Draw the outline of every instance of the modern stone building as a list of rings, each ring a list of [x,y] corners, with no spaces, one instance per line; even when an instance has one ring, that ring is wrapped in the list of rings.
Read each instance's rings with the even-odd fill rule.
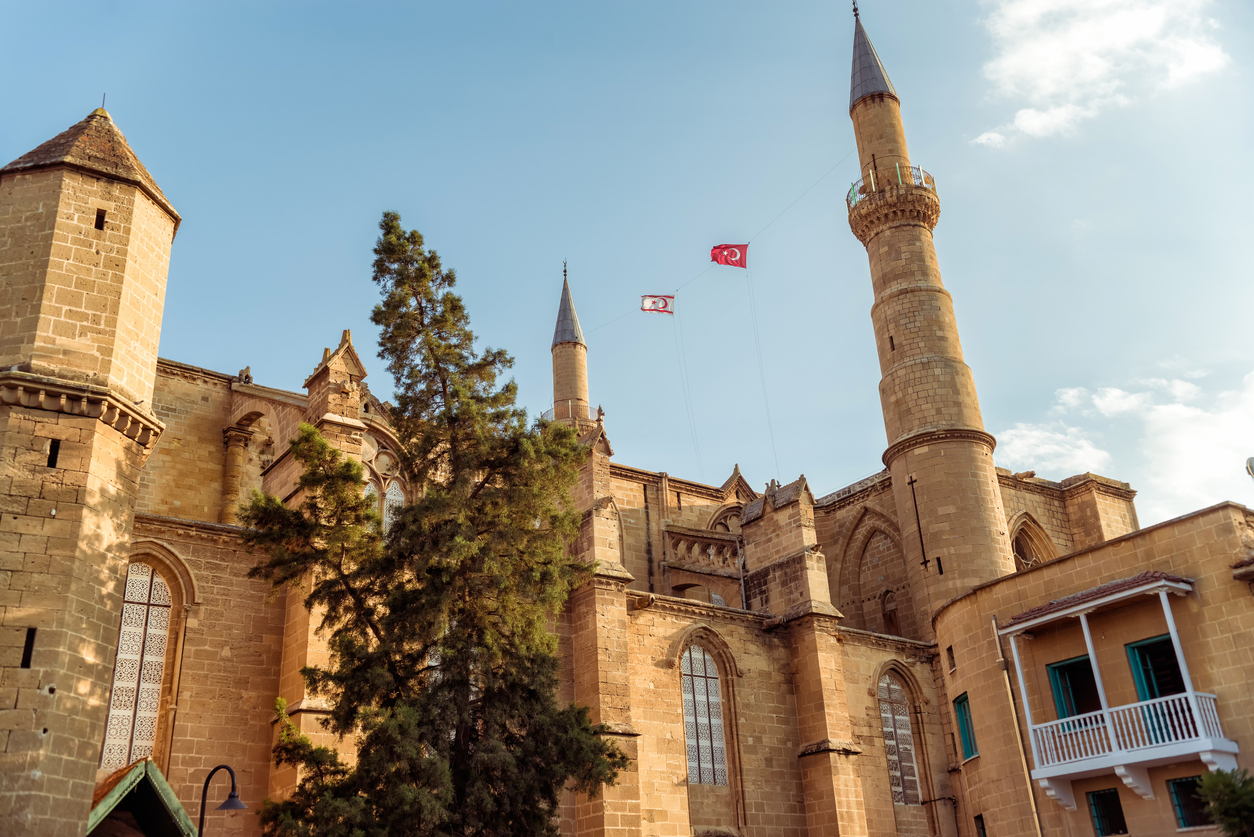
[[[588,705],[633,760],[618,784],[595,799],[569,797],[560,826],[569,835],[896,835],[1173,834],[1201,823],[1192,790],[1205,771],[1236,766],[1254,741],[1253,652],[1254,513],[1230,502],[1141,530],[1127,484],[1086,473],[1058,483],[997,468],[932,242],[941,206],[933,176],[910,164],[899,96],[858,22],[849,107],[863,175],[847,196],[850,227],[868,253],[887,445],[879,474],[817,497],[804,478],[756,491],[737,470],[717,487],[617,462],[607,422],[589,409],[588,351],[568,285],[563,287],[553,345],[554,419],[576,427],[589,451],[574,499],[585,518],[572,553],[597,564],[596,578],[574,594],[561,621],[564,698]],[[181,219],[103,109],[63,133],[0,170],[0,695],[0,834],[84,835],[95,789],[132,761],[150,757],[193,816],[206,772],[223,761],[235,766],[247,812],[210,813],[213,834],[255,834],[261,800],[291,788],[296,776],[270,766],[274,697],[286,697],[295,721],[316,736],[322,706],[305,694],[300,669],[325,655],[297,595],[272,599],[263,582],[249,580],[234,509],[254,487],[289,499],[298,475],[285,443],[306,420],[365,466],[386,520],[410,495],[396,468],[395,438],[347,333],[312,366],[301,393],[156,357],[170,249]]]

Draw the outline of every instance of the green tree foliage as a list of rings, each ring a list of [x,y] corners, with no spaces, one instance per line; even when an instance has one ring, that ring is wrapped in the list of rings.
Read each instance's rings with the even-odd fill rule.
[[[1227,837],[1254,837],[1254,779],[1243,769],[1231,771],[1217,771],[1204,774],[1198,788],[1198,795],[1205,802],[1212,820]]]
[[[398,434],[403,471],[416,496],[384,535],[372,499],[363,498],[363,466],[332,449],[311,426],[303,426],[290,451],[303,467],[298,506],[290,509],[275,497],[256,495],[243,514],[247,541],[267,557],[251,571],[276,587],[299,583],[329,645],[329,664],[303,670],[310,690],[330,704],[325,726],[357,754],[351,764],[299,733],[280,704],[276,761],[300,768],[302,781],[290,799],[268,804],[261,818],[270,835],[547,835],[556,833],[552,818],[564,785],[592,793],[613,780],[628,761],[589,721],[586,709],[557,704],[556,638],[549,629],[572,588],[588,579],[592,569],[566,558],[564,547],[576,534],[578,519],[567,501],[584,454],[570,429],[554,424],[531,425],[515,403],[516,384],[499,380],[513,360],[501,350],[477,350],[463,301],[452,291],[456,280],[416,231],[404,231],[397,213],[384,213],[375,249],[374,278],[383,296],[372,317],[381,328],[380,353],[396,382],[396,406],[388,417]]]

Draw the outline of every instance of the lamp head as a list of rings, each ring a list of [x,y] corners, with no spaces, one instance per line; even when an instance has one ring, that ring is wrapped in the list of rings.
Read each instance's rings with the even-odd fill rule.
[[[1246,466],[1247,473],[1252,477],[1254,477],[1254,457],[1250,457],[1252,458],[1247,459]]]
[[[241,801],[237,792],[232,789],[226,801],[219,805],[216,810],[243,810],[248,807]]]

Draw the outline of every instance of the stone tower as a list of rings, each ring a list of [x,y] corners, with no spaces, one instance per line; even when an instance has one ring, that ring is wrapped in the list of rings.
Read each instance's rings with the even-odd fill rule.
[[[151,413],[157,353],[170,249],[180,219],[105,110],[99,108],[79,123],[0,170],[0,370],[0,597],[0,833],[82,834],[86,826],[103,740],[139,471],[164,427]]]
[[[951,297],[943,285],[931,234],[941,210],[931,175],[911,165],[900,113],[900,100],[861,23],[856,18],[850,101],[862,176],[847,197],[851,230],[867,249],[875,299],[871,312],[882,375],[880,390],[888,447],[882,459],[890,471],[914,603],[929,617],[944,603],[975,585],[1014,571],[1014,567],[993,460],[994,438],[984,430],[972,373],[964,362]]]
[[[553,418],[578,428],[591,425],[596,420],[589,413],[587,359],[587,348],[573,303],[564,265],[564,281],[552,346],[553,378]]]

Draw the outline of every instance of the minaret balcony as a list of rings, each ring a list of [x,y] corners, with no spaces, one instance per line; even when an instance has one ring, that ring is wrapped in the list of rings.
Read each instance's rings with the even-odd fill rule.
[[[890,227],[906,224],[922,225],[931,231],[939,219],[940,207],[934,179],[931,174],[916,166],[894,164],[869,171],[865,176],[852,184],[846,198],[851,229],[857,238],[866,246],[874,235]]]
[[[593,421],[597,420],[597,415],[591,411],[588,404],[574,400],[565,400],[557,402],[549,409],[542,413],[541,418],[545,421],[568,420],[580,420]]]
[[[860,202],[878,194],[886,194],[891,187],[921,186],[935,193],[936,187],[933,176],[918,166],[894,164],[890,167],[883,167],[868,171],[864,177],[853,183],[846,197],[847,207],[851,212]]]

